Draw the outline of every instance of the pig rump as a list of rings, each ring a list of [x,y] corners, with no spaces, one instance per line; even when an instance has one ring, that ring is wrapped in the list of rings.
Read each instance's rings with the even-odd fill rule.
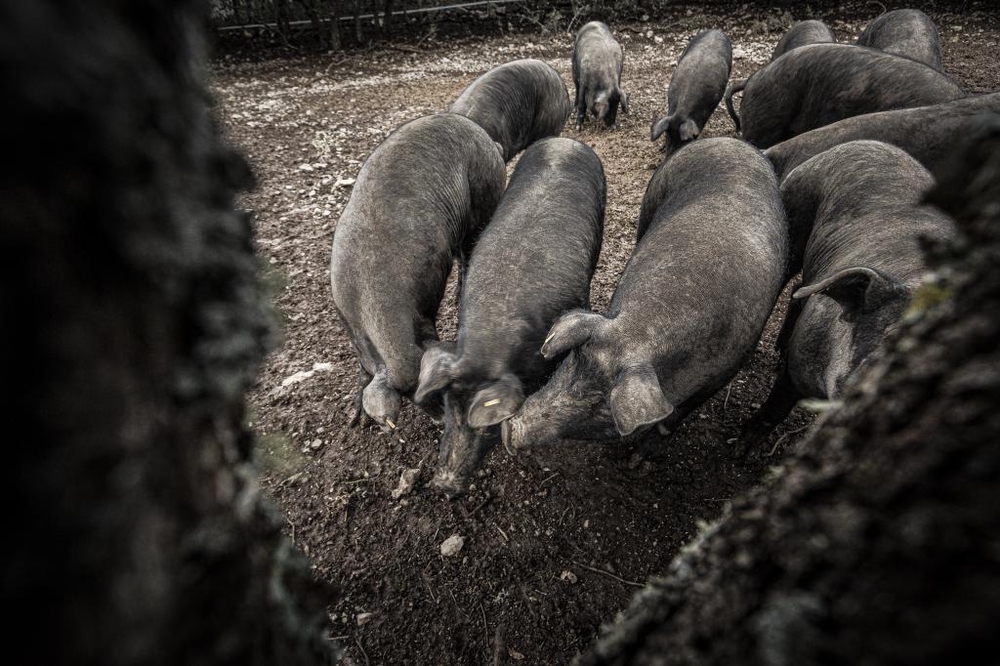
[[[568,91],[559,74],[548,64],[533,58],[509,62],[494,68],[473,81],[452,105],[449,111],[469,118],[485,129],[492,139],[503,147],[504,160],[509,161],[519,152],[535,141],[548,136],[557,136],[561,133],[571,109]]]

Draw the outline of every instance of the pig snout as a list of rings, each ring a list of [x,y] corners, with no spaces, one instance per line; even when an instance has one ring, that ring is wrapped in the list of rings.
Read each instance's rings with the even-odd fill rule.
[[[438,469],[430,483],[431,487],[443,493],[450,498],[459,496],[466,493],[469,484],[469,480],[468,476],[462,476],[451,470],[442,469]]]
[[[524,436],[524,429],[523,425],[517,417],[505,420],[501,424],[501,439],[504,447],[508,454],[515,456],[521,451],[527,448],[526,438]]]

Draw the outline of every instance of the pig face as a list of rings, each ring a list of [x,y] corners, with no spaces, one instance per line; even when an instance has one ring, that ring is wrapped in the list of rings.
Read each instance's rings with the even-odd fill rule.
[[[610,437],[614,436],[613,428],[609,428],[611,417],[605,399],[608,387],[603,374],[587,356],[578,349],[569,353],[543,388],[527,398],[516,416],[502,423],[502,438],[506,449],[511,453],[536,446],[555,443],[564,438],[581,438],[586,439]]]
[[[616,89],[611,92],[602,92],[597,94],[594,99],[593,110],[594,117],[602,120],[606,126],[611,127],[616,123],[619,104],[624,112],[628,113],[628,95],[619,89]]]
[[[569,352],[545,386],[527,399],[517,415],[503,424],[502,433],[506,448],[511,452],[535,445],[543,445],[564,438],[587,439],[607,439],[630,434],[669,416],[675,409],[665,398],[653,367],[645,362],[625,362],[618,343],[620,336],[609,319],[591,312],[577,311],[566,314],[555,323],[541,350],[547,360]]]
[[[432,486],[450,496],[462,494],[466,490],[470,478],[474,471],[480,467],[486,456],[499,440],[499,430],[495,427],[473,428],[468,421],[469,399],[457,391],[449,391],[444,394],[444,418],[445,430],[440,440],[438,468],[431,482]]]
[[[805,393],[833,399],[840,396],[846,381],[873,353],[893,325],[900,319],[909,300],[910,290],[882,272],[866,267],[851,267],[816,283],[799,289],[793,295],[794,299],[811,298],[796,325],[791,345],[795,358],[790,360],[795,381]]]
[[[487,454],[499,440],[499,434],[495,426],[515,413],[524,400],[522,384],[516,376],[506,372],[495,378],[466,362],[465,358],[440,348],[433,348],[426,351],[421,361],[420,381],[414,397],[417,404],[423,404],[443,395],[445,431],[440,441],[439,456],[439,468],[431,484],[450,494],[457,494],[463,491],[472,472],[478,468]]]

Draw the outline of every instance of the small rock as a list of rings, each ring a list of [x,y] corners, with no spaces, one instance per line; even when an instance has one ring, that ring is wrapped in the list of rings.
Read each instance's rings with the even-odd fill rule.
[[[319,449],[323,444],[323,443],[322,439],[316,438],[318,439],[313,440],[309,445],[311,449],[315,451]]]
[[[525,658],[524,654],[523,654],[512,648],[509,648],[508,651],[509,656],[513,658],[514,660],[519,661],[523,660]]]
[[[391,493],[392,499],[398,499],[411,493],[420,472],[420,468],[414,468],[403,471],[400,477],[397,487]]]
[[[464,537],[456,534],[451,536],[442,543],[440,547],[441,556],[450,557],[457,555],[464,545]]]
[[[357,614],[356,619],[357,626],[363,626],[371,620],[375,613],[369,612],[365,612]]]
[[[560,580],[568,581],[571,584],[576,584],[578,580],[577,576],[573,572],[568,570],[564,570],[560,576]]]

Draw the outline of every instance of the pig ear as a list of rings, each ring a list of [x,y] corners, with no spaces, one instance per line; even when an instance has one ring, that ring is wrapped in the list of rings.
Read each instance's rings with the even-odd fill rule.
[[[620,376],[611,391],[609,398],[610,409],[617,429],[621,436],[629,435],[640,427],[661,421],[673,412],[674,408],[664,397],[656,374],[650,366],[626,369]]]
[[[631,113],[630,112],[629,107],[629,98],[628,94],[624,92],[621,88],[618,88],[619,98],[619,102],[623,111],[627,114]]]
[[[545,359],[550,360],[564,352],[580,346],[590,338],[598,326],[607,320],[601,315],[587,311],[572,311],[560,317],[553,326],[542,346],[541,353]]]
[[[457,358],[453,353],[440,346],[428,347],[421,359],[418,386],[414,395],[414,402],[419,404],[425,401],[430,395],[443,389],[450,385],[454,378]]]
[[[862,312],[871,312],[891,301],[905,296],[907,292],[904,288],[882,272],[868,267],[859,266],[845,269],[819,282],[799,289],[793,293],[793,298],[802,299],[816,293],[823,293],[837,301],[843,308],[848,319]]]
[[[678,131],[680,140],[684,142],[690,141],[694,139],[698,136],[699,132],[697,125],[693,120],[687,118],[680,126]]]
[[[524,400],[523,388],[519,379],[508,372],[493,384],[479,391],[472,400],[468,412],[468,424],[474,428],[481,428],[497,424],[514,415],[520,407]]]
[[[659,137],[667,130],[671,118],[669,115],[663,117],[658,120],[654,120],[651,126],[651,141],[655,141]]]

